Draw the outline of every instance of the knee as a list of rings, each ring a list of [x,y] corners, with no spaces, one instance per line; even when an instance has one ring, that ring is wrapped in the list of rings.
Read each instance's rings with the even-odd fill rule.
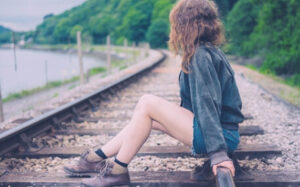
[[[136,107],[136,111],[142,112],[147,114],[150,115],[151,111],[154,107],[155,100],[155,96],[150,94],[146,94],[142,96],[139,100]]]

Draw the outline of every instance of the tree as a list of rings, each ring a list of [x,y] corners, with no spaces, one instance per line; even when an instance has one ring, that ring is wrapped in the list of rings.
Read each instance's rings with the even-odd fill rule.
[[[239,2],[237,1],[239,0],[228,0],[229,10],[230,10],[234,7],[235,3]]]
[[[70,27],[69,20],[66,18],[60,20],[55,28],[53,35],[56,41],[56,42],[61,43],[67,43],[69,40],[70,36],[70,32],[71,28]]]
[[[300,17],[300,2],[292,0],[282,0],[274,1],[266,0],[263,4],[261,11],[258,17],[258,23],[251,35],[251,43],[253,48],[264,48],[268,51],[264,54],[266,58],[262,67],[262,68],[266,70],[270,70],[276,73],[281,75],[285,75],[289,76],[293,74],[300,74],[300,57],[299,53],[300,49],[299,42],[300,44],[300,25],[299,21]]]
[[[71,30],[70,35],[72,43],[73,41],[74,43],[77,39],[77,33],[78,31],[82,32],[83,31],[83,27],[80,25],[75,25]]]
[[[229,4],[228,0],[214,0],[218,7],[219,12],[221,16],[225,18],[229,10]]]
[[[160,0],[155,2],[152,14],[152,21],[154,21],[158,19],[162,19],[168,22],[169,22],[169,14],[176,1],[174,0]]]
[[[2,32],[4,33],[0,33],[0,44],[6,43],[10,43],[11,41],[11,33],[9,32]]]
[[[94,43],[104,43],[106,39],[107,35],[108,35],[114,30],[115,26],[115,21],[112,16],[106,15],[101,17],[97,16],[91,18],[89,24],[89,30],[92,35],[93,39],[94,39]]]
[[[134,41],[137,43],[144,40],[145,38],[145,34],[147,30],[149,25],[147,16],[141,12],[137,10],[133,9],[131,9],[124,18],[123,24],[121,28],[122,29],[124,29],[124,34],[125,32],[126,37],[132,41]]]
[[[43,20],[45,20],[54,16],[54,14],[50,13],[52,14],[48,14],[43,17]]]
[[[167,42],[169,38],[168,35],[168,31],[169,29],[168,24],[169,23],[164,20],[161,19],[154,21],[149,28],[146,36],[147,40],[153,48],[163,47],[167,47]]]
[[[232,10],[228,15],[226,25],[226,29],[227,33],[230,43],[230,49],[232,52],[236,52],[245,55],[249,55],[250,51],[245,43],[249,38],[250,34],[252,33],[254,29],[257,24],[257,18],[259,11],[260,10],[258,6],[253,3],[252,4],[252,0],[239,0]]]

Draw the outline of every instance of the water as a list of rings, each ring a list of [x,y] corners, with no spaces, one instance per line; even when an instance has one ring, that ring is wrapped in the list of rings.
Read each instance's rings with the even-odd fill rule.
[[[71,78],[79,75],[79,65],[78,58],[76,54],[72,54],[56,52],[40,51],[20,49],[17,49],[16,53],[17,59],[17,71],[15,71],[13,49],[0,49],[0,77],[2,92],[3,99],[11,93],[16,93],[21,91],[30,89],[45,85],[48,79],[48,82],[53,81],[70,79]],[[88,56],[84,56],[83,59],[85,73],[89,68],[104,66],[105,62],[98,58]],[[45,64],[47,64],[47,72],[46,69]]]

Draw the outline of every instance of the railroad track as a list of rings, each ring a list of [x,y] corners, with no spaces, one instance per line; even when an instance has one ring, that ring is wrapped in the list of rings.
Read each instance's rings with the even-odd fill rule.
[[[148,92],[179,104],[178,74],[179,70],[174,58],[163,56],[160,60],[109,85],[97,91],[75,101],[64,105],[37,118],[32,119],[10,130],[0,133],[0,153],[2,160],[0,164],[2,171],[0,179],[0,186],[79,186],[81,178],[69,178],[62,172],[62,166],[72,160],[76,161],[82,152],[88,147],[104,144],[124,126],[128,123],[139,97]],[[204,162],[203,154],[192,158],[190,149],[177,141],[158,132],[154,131],[130,165],[132,186],[211,186],[215,184],[215,180],[194,181],[190,179],[190,172],[195,166]],[[300,174],[296,172],[275,172],[252,172],[252,179],[235,177],[236,186],[300,186]],[[250,159],[280,155],[282,151],[273,145],[241,145],[236,152],[236,156],[240,159]],[[240,132],[242,136],[250,136],[265,133],[259,126],[240,126]]]

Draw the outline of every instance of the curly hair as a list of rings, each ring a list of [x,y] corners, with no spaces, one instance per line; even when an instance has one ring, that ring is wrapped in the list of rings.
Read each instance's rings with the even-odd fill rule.
[[[213,1],[209,0],[179,0],[179,1],[172,10],[169,17],[171,25],[171,28],[169,44],[170,49],[177,55],[182,51],[182,60],[181,67],[184,72],[188,73],[190,61],[195,52],[198,45],[202,44],[207,45],[207,44],[220,45],[223,43],[224,39],[223,26],[218,14],[217,6]]]

